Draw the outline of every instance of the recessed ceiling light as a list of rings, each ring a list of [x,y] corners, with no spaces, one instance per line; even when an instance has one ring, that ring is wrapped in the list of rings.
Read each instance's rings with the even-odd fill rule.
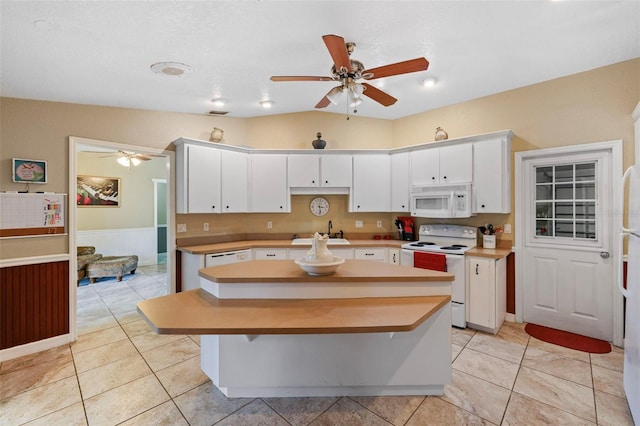
[[[215,98],[211,100],[213,101],[212,102],[215,107],[221,107],[225,105],[226,104],[226,100],[222,98]]]
[[[174,62],[160,62],[154,64],[150,67],[152,71],[158,74],[162,74],[168,76],[179,77],[186,73],[190,73],[194,71],[190,66],[182,63]]]
[[[423,86],[426,87],[432,87],[435,85],[437,81],[435,77],[427,77],[423,82]]]
[[[270,100],[262,100],[264,101],[260,101],[259,103],[263,108],[268,109],[272,107],[274,103],[274,101]]]

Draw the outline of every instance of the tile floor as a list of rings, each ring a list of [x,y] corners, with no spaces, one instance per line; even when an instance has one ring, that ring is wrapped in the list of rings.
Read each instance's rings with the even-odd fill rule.
[[[453,383],[446,387],[444,396],[308,398],[225,398],[200,370],[199,341],[197,336],[163,336],[155,334],[136,312],[136,302],[164,294],[166,277],[163,264],[152,267],[140,267],[135,275],[125,277],[122,283],[106,279],[78,288],[78,317],[79,337],[76,343],[5,362],[0,365],[0,424],[5,425],[117,425],[416,425],[490,424],[501,425],[563,424],[633,425],[622,388],[622,351],[616,348],[608,355],[591,355],[547,344],[529,337],[521,324],[505,324],[496,336],[470,330],[453,329]]]

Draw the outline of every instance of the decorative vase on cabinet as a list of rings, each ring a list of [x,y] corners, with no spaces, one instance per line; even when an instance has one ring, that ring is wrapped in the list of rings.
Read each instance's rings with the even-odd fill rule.
[[[324,149],[326,145],[326,141],[322,140],[321,137],[322,136],[321,132],[318,132],[317,135],[317,139],[311,142],[314,149]]]
[[[446,131],[440,127],[437,127],[435,134],[435,141],[439,141],[448,139],[448,135]]]

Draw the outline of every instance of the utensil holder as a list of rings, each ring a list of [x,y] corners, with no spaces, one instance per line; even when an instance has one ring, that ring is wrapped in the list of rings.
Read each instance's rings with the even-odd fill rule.
[[[496,236],[494,235],[483,235],[483,248],[491,249],[495,249],[496,245]]]

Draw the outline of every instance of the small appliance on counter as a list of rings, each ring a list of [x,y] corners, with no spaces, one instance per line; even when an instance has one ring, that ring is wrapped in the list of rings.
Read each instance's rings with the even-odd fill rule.
[[[399,240],[410,241],[415,241],[415,223],[413,217],[402,217],[398,216],[395,222],[397,228],[398,236]]]

